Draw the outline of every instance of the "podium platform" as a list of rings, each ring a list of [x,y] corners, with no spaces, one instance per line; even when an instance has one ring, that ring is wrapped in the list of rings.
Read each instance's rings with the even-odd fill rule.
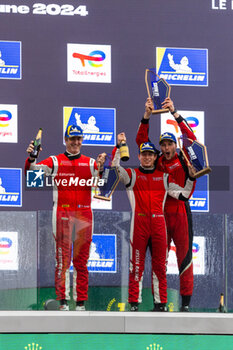
[[[87,311],[83,312],[73,311],[0,311],[0,333],[122,333],[137,333],[149,334],[147,333],[160,334],[216,334],[233,335],[233,314],[221,313],[191,313],[169,312],[165,313],[147,312],[140,312],[136,313],[128,312],[107,312]]]

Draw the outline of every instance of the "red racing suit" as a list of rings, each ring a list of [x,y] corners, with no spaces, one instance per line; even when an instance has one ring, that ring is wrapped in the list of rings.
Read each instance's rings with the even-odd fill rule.
[[[173,240],[176,248],[176,253],[180,279],[180,294],[183,296],[191,296],[193,291],[193,273],[192,252],[193,234],[191,213],[188,201],[186,202],[179,201],[168,195],[164,210],[168,236],[168,249],[170,249],[171,240]],[[159,170],[171,174],[177,184],[183,187],[188,176],[188,171],[187,166],[181,154],[179,155],[176,153],[174,157],[170,160],[166,160],[163,155],[159,157],[156,167]],[[142,119],[137,134],[136,141],[139,147],[143,143],[148,141],[149,127],[149,120]],[[176,120],[180,128],[182,135],[194,140],[196,139],[195,135],[185,120],[185,119],[180,116]]]
[[[140,166],[138,169],[124,169],[119,164],[120,160],[119,151],[115,148],[113,155],[113,160],[112,165],[117,167],[120,175],[120,180],[125,184],[132,211],[132,215],[130,233],[130,262],[129,285],[129,303],[135,302],[140,303],[141,299],[143,276],[145,258],[147,247],[150,241],[152,256],[152,292],[154,299],[154,303],[167,303],[167,298],[166,266],[167,252],[167,238],[165,221],[163,211],[167,193],[177,199],[188,200],[190,194],[193,187],[193,181],[189,178],[184,189],[174,183],[171,176],[155,169],[145,169]]]
[[[76,301],[83,301],[88,299],[88,274],[87,265],[93,229],[93,216],[91,208],[91,182],[97,174],[97,165],[94,159],[85,156],[80,153],[77,155],[71,155],[66,152],[56,156],[52,156],[38,163],[32,162],[27,159],[25,165],[25,170],[37,170],[42,169],[46,175],[51,175],[53,180],[53,232],[56,244],[56,260],[55,285],[57,300],[70,299],[69,293],[70,291],[70,268],[72,256],[72,246],[73,248],[73,299]]]

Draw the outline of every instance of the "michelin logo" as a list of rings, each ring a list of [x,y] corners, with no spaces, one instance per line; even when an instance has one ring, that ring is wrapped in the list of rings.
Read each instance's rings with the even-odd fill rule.
[[[201,86],[208,86],[208,49],[196,49],[174,48],[165,48],[157,47],[156,52],[157,72],[159,76],[167,81],[171,85],[178,85]]]
[[[21,169],[4,168],[0,168],[0,206],[4,206],[21,207],[22,205],[22,182]]]
[[[21,79],[21,42],[5,41],[0,41],[0,79]]]
[[[81,118],[81,116],[77,113],[75,113],[75,117],[77,125],[81,127],[83,131],[84,135],[84,141],[92,140],[93,141],[111,141],[113,136],[112,133],[108,134],[102,134],[101,136],[100,129],[100,128],[96,126],[96,118],[92,115],[88,118],[87,123],[82,123]]]
[[[205,208],[207,200],[205,198],[204,200],[201,198],[191,198],[189,202],[190,202],[190,206],[193,208]]]
[[[116,116],[115,109],[111,108],[93,108],[71,107],[64,107],[63,121],[64,129],[65,131],[68,125],[76,125],[80,127],[83,131],[84,136],[83,141],[83,145],[108,146],[115,146],[116,132],[115,122]]]
[[[205,175],[197,179],[195,190],[190,199],[189,200],[190,207],[192,212],[209,212],[209,175]]]
[[[87,266],[89,272],[102,273],[107,272],[112,273],[116,273],[116,235],[110,234],[93,234],[93,240],[91,244],[90,254]]]

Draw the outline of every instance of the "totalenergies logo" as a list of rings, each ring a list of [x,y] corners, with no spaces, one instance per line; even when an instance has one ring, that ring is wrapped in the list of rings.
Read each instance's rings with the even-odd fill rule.
[[[0,110],[0,127],[5,127],[9,126],[9,125],[8,121],[11,120],[12,116],[11,112],[7,110]]]
[[[198,252],[200,249],[200,245],[196,243],[193,242],[192,252],[194,253],[198,253]]]
[[[193,129],[194,129],[199,125],[199,121],[196,117],[192,117],[193,116],[189,117],[186,117],[185,119],[190,127]],[[173,125],[177,134],[179,131],[178,122],[177,124],[176,120],[171,119],[167,119],[166,123],[168,124],[166,125]],[[193,130],[194,132],[196,131],[194,130]]]
[[[197,254],[198,253],[200,249],[200,245],[194,242],[193,241],[192,250],[193,254]],[[170,250],[175,252],[176,254],[176,247],[172,245],[170,248]]]
[[[1,237],[0,240],[0,254],[7,254],[9,253],[9,249],[12,245],[12,240],[6,237]]]
[[[99,50],[94,50],[96,51],[92,51],[89,55],[85,55],[78,53],[73,53],[73,57],[76,58],[80,59],[81,62],[83,67],[85,67],[85,60],[87,60],[90,65],[91,66],[97,68],[97,67],[101,67],[104,65],[102,64],[98,64],[93,62],[102,62],[105,58],[106,56],[104,52]]]
[[[199,124],[199,120],[195,117],[187,117],[186,120],[190,127],[192,128],[196,128]]]

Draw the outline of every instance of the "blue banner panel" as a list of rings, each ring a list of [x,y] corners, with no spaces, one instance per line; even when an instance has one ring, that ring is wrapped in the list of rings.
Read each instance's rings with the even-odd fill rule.
[[[21,169],[7,168],[0,168],[0,206],[13,207],[21,207],[22,205],[22,171]]]
[[[0,41],[0,79],[21,79],[21,42],[7,41]]]
[[[172,85],[203,86],[208,86],[208,49],[177,48],[169,48],[157,47],[156,54],[156,60],[157,74],[162,78],[166,80],[168,84]]]
[[[191,210],[193,212],[209,212],[209,177],[210,176],[206,175],[197,179],[195,190],[189,201]]]
[[[70,107],[64,107],[64,130],[70,125],[77,125],[81,127],[84,134],[83,145],[100,146],[114,146],[116,137],[116,126],[115,128],[116,120],[116,113],[114,108],[92,108]]]
[[[88,271],[91,272],[101,272],[101,273],[105,272],[114,273],[116,272],[116,235],[112,234],[93,234],[93,238],[90,251],[90,255],[88,263]]]

